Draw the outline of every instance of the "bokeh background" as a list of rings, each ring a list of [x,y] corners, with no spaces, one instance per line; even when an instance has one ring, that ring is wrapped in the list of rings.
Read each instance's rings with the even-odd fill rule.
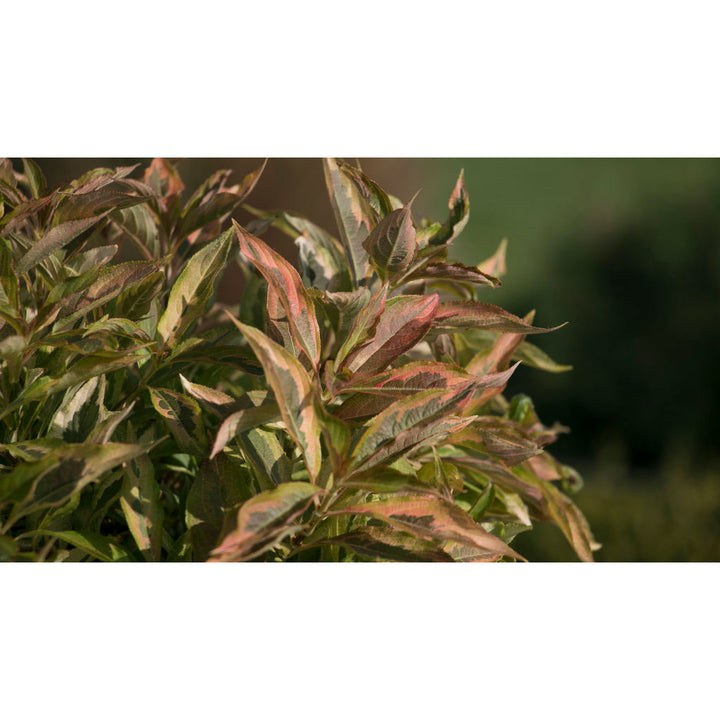
[[[447,199],[462,167],[472,206],[469,225],[455,246],[456,259],[475,265],[492,253],[503,236],[509,238],[508,273],[501,288],[487,291],[487,300],[522,315],[536,308],[536,323],[548,326],[569,322],[561,330],[535,339],[556,361],[575,366],[571,372],[553,375],[522,366],[512,379],[508,391],[530,393],[544,422],[559,421],[573,429],[554,446],[553,453],[582,472],[586,486],[575,498],[603,546],[595,555],[598,561],[720,561],[720,373],[720,159],[392,159],[360,159],[364,171],[389,192],[406,201],[420,188],[415,213],[443,221],[447,212]],[[330,229],[335,229],[319,159],[272,159],[249,202],[262,209],[289,208]],[[531,560],[573,561],[574,556],[557,528],[539,525],[531,534],[518,537],[514,545]],[[147,162],[142,158],[37,159],[50,184],[66,182],[92,167]],[[259,166],[258,159],[177,159],[178,167],[190,191],[213,170],[228,167],[240,177]],[[266,236],[286,257],[296,260],[295,247],[283,234]],[[237,278],[227,274],[219,292],[229,299],[235,291]],[[239,210],[237,220],[246,222],[250,216]]]

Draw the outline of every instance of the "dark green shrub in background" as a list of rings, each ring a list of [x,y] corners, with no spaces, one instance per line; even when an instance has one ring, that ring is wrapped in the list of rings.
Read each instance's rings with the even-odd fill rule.
[[[566,494],[580,487],[579,476],[543,449],[564,429],[541,424],[527,395],[506,400],[501,394],[518,361],[551,371],[562,369],[525,336],[546,331],[480,299],[504,271],[504,245],[479,267],[447,262],[448,247],[467,224],[470,203],[460,176],[449,202],[450,213],[445,223],[412,220],[412,201],[405,206],[351,165],[332,160],[324,164],[328,188],[338,224],[339,240],[293,212],[251,210],[257,219],[245,228],[227,222],[258,181],[262,167],[234,186],[225,170],[215,173],[185,200],[183,183],[171,164],[156,159],[137,180],[134,167],[93,170],[69,185],[47,190],[40,168],[28,160],[20,173],[6,160],[0,166],[0,553],[12,560],[360,560],[495,560],[520,557],[508,544],[537,519],[557,524],[581,560],[591,560],[596,546],[585,519]],[[224,305],[214,299],[218,280],[229,263],[239,263],[246,283],[237,303]],[[299,246],[300,273],[258,237],[271,225],[289,234]]]

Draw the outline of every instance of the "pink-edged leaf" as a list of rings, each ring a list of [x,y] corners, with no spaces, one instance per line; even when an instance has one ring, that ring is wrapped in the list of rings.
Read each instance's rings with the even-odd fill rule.
[[[371,377],[348,382],[340,386],[340,391],[356,393],[347,399],[334,413],[337,417],[345,419],[374,415],[382,411],[397,398],[413,395],[420,390],[446,388],[476,379],[461,368],[440,362],[416,361]]]
[[[392,208],[386,196],[359,171],[339,160],[327,158],[324,162],[325,178],[331,202],[350,269],[354,286],[358,287],[370,273],[369,256],[363,244],[371,231],[377,224]]]
[[[210,553],[214,561],[234,561],[251,559],[258,554],[270,549],[282,538],[289,524],[308,508],[314,497],[321,491],[317,486],[303,482],[290,482],[279,486],[275,489],[260,493],[243,504],[239,510],[236,529],[225,537],[221,545]]]
[[[418,245],[416,239],[416,232],[412,221],[411,200],[407,206],[391,212],[377,224],[365,240],[363,244],[379,274],[382,280],[391,279],[402,274],[412,265],[418,250]]]
[[[375,517],[384,521],[393,527],[431,540],[452,541],[502,556],[523,560],[521,556],[500,539],[475,523],[469,515],[451,502],[438,498],[410,496],[357,504],[349,506],[337,511],[329,511],[329,514],[357,514]]]
[[[431,327],[437,311],[439,300],[438,295],[434,294],[428,297],[420,296],[398,296],[387,301],[384,311],[380,317],[372,337],[348,356],[342,366],[356,376],[366,376],[375,374],[385,368],[392,362],[421,341]]]
[[[331,301],[335,301],[339,304],[340,316],[340,324],[339,333],[342,344],[337,352],[334,365],[336,373],[342,368],[348,355],[367,344],[374,336],[378,324],[384,314],[388,289],[386,284],[376,293],[365,299],[367,291],[363,293],[361,289],[353,293],[338,293],[332,294]],[[349,318],[353,318],[349,331],[346,330]],[[343,324],[343,310],[349,316]]]
[[[236,402],[232,397],[214,388],[191,382],[180,373],[179,377],[185,391],[216,414],[220,414]]]
[[[542,450],[527,433],[515,423],[490,416],[484,416],[479,418],[469,427],[449,438],[449,443],[498,457],[508,466],[513,466],[540,454]]]
[[[501,285],[500,279],[482,271],[478,268],[458,263],[432,263],[412,272],[412,274],[404,278],[405,283],[421,279],[434,280],[445,280],[469,283],[482,286],[497,287]]]
[[[507,245],[507,239],[503,238],[494,254],[489,258],[478,265],[478,269],[482,272],[497,277],[502,277],[507,271],[506,259]]]
[[[477,328],[505,333],[531,334],[548,332],[559,329],[562,325],[551,328],[542,328],[533,326],[524,320],[497,306],[486,303],[472,301],[440,302],[434,322],[434,327],[444,332],[459,331],[469,328]]]
[[[303,285],[299,275],[293,266],[261,240],[247,232],[238,223],[233,222],[242,254],[249,260],[263,276],[282,306],[293,337],[297,345],[307,356],[313,367],[317,368],[320,357],[320,333],[313,301]]]
[[[202,419],[201,409],[194,399],[164,388],[148,388],[153,406],[166,422],[169,429],[176,440],[181,451],[200,456],[204,456],[207,448],[207,440]]]
[[[264,369],[267,380],[273,391],[288,432],[298,445],[303,453],[310,478],[314,482],[318,477],[322,460],[320,439],[321,429],[315,406],[314,396],[317,391],[306,369],[288,352],[257,329],[239,322],[230,316],[234,323],[246,338]]]
[[[370,422],[354,448],[352,462],[353,467],[358,468],[379,457],[383,459],[406,452],[425,438],[425,432],[433,433],[432,429],[424,427],[431,421],[448,417],[461,409],[463,402],[469,398],[474,388],[475,382],[471,380],[448,388],[419,391],[412,396],[397,400]],[[419,433],[409,432],[420,429]]]

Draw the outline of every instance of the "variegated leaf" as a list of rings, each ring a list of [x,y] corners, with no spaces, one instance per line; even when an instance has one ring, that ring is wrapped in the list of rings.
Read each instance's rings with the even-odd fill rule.
[[[396,528],[413,534],[422,538],[451,541],[500,555],[520,559],[524,559],[500,539],[485,530],[474,522],[470,516],[451,502],[438,498],[410,496],[369,502],[343,508],[337,513],[367,515],[381,519]],[[329,514],[336,512],[330,509]]]
[[[266,280],[284,309],[287,321],[294,340],[307,356],[313,367],[317,368],[320,357],[320,333],[313,301],[303,285],[299,275],[292,265],[258,238],[254,237],[235,222],[234,225],[242,254],[251,261]]]
[[[148,388],[152,404],[155,409],[163,418],[182,451],[195,455],[204,456],[207,450],[207,440],[202,419],[202,413],[200,407],[194,399],[164,388]]]
[[[288,431],[302,451],[311,480],[315,482],[320,472],[321,461],[320,428],[313,398],[316,390],[307,371],[293,356],[259,330],[243,324],[230,317],[248,341],[263,367],[268,381],[273,391],[283,419]]]
[[[211,556],[215,561],[234,561],[251,559],[259,553],[271,549],[276,541],[282,538],[283,532],[293,520],[307,509],[315,496],[320,492],[319,488],[309,483],[301,482],[290,482],[271,490],[260,493],[243,504],[238,513],[236,529],[225,537],[221,545],[212,551]]]

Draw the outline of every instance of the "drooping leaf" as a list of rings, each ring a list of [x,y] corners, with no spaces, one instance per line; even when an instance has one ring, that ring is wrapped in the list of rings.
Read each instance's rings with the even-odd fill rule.
[[[291,333],[298,347],[302,348],[313,367],[317,367],[320,359],[320,333],[313,301],[304,286],[296,270],[284,258],[267,246],[264,242],[248,233],[239,224],[233,223],[240,245],[240,250],[255,266],[265,279],[284,309]]]
[[[239,322],[230,316],[233,321],[248,341],[263,367],[268,381],[273,391],[283,419],[289,432],[302,451],[311,480],[315,481],[319,475],[321,462],[320,427],[316,413],[313,397],[316,391],[306,369],[296,359],[280,346],[258,330]]]
[[[501,284],[498,278],[484,272],[478,268],[458,263],[431,263],[421,267],[405,278],[406,283],[422,279],[433,280],[447,280],[483,286],[496,287]]]
[[[232,231],[228,230],[191,257],[171,289],[166,308],[158,321],[157,330],[167,346],[171,347],[177,343],[191,324],[205,313],[208,304],[213,294],[216,283],[228,260],[232,246]]]
[[[523,560],[521,556],[500,539],[485,530],[473,521],[471,517],[451,502],[437,498],[410,496],[368,502],[343,508],[337,513],[367,515],[381,519],[396,528],[423,538],[452,541],[482,550],[497,556],[504,556]],[[330,514],[336,511],[329,510]]]
[[[295,518],[306,510],[320,489],[312,484],[303,482],[290,482],[271,490],[260,493],[243,504],[238,513],[236,529],[225,538],[220,546],[214,549],[211,554],[212,558],[219,561],[234,561],[251,559],[261,552],[269,550],[282,537],[283,531]]]
[[[566,372],[572,369],[573,365],[563,365],[556,362],[546,353],[534,344],[524,341],[515,351],[513,357],[523,362],[527,365],[549,372],[556,373]]]
[[[210,455],[212,459],[237,435],[264,424],[277,421],[282,417],[277,402],[270,402],[263,405],[245,408],[233,413],[224,419],[218,430]]]

